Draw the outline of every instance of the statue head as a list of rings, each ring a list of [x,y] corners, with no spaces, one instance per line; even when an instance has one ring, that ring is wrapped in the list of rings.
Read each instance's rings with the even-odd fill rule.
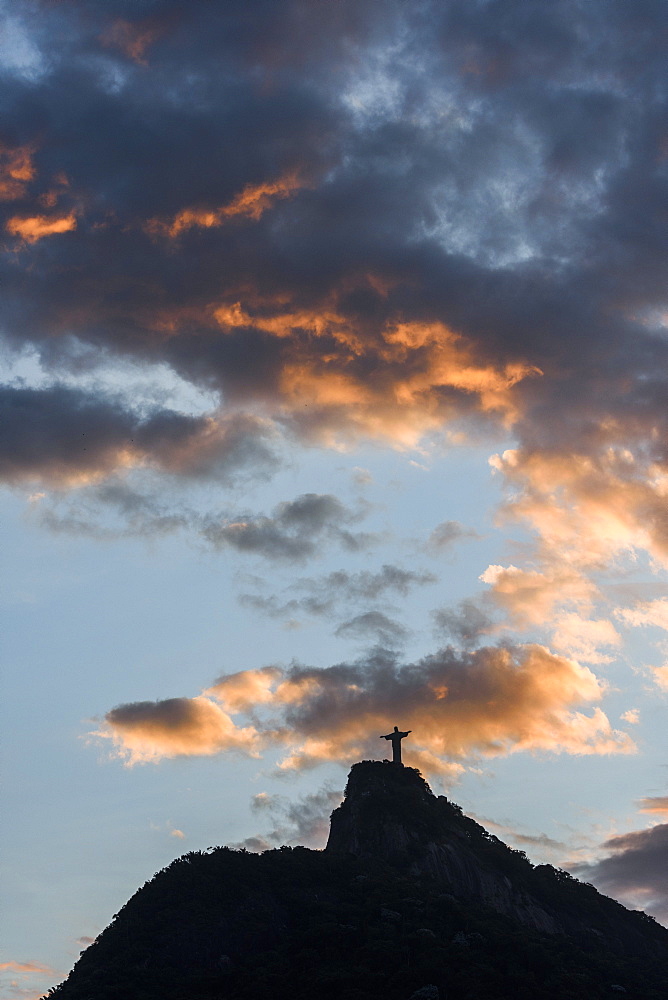
[[[398,728],[395,724],[394,729],[395,730],[393,731],[398,732]]]

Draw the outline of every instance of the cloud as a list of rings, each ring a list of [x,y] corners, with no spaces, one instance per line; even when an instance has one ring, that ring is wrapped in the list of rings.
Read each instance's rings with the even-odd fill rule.
[[[216,548],[230,547],[242,552],[261,556],[272,561],[301,562],[314,555],[323,540],[336,541],[351,552],[369,547],[374,536],[349,531],[346,526],[360,520],[362,513],[348,508],[333,495],[308,493],[280,504],[274,509],[271,516],[252,515],[234,520],[209,520],[202,529],[203,537]]]
[[[454,639],[458,644],[468,648],[477,644],[481,637],[495,630],[497,626],[493,618],[483,606],[481,600],[465,599],[455,609],[447,607],[436,609],[432,612],[436,632],[444,637]]]
[[[169,221],[154,219],[148,220],[145,227],[147,232],[153,235],[167,236],[173,239],[179,236],[183,231],[197,227],[210,228],[222,225],[226,220],[239,216],[257,220],[270,208],[274,200],[290,197],[303,185],[295,173],[290,173],[275,181],[265,182],[258,185],[248,185],[226,205],[215,209],[191,208],[181,210]],[[214,314],[221,323],[229,322],[233,326],[253,326],[252,320],[241,313],[240,307],[238,303],[233,310],[221,309]]]
[[[645,434],[651,439],[654,433],[650,426],[627,426],[619,417],[600,413],[596,419],[606,425],[606,432],[586,442],[564,440],[557,451],[554,445],[510,450],[492,459],[492,466],[502,473],[516,491],[506,510],[507,516],[528,521],[539,535],[543,552],[560,558],[578,572],[599,570],[624,557],[631,558],[636,550],[647,550],[659,564],[665,565],[668,551],[664,512],[665,469],[659,456],[648,456]],[[582,414],[582,420],[593,419]]]
[[[12,147],[0,142],[0,201],[12,201],[22,199],[26,194],[28,184],[35,176],[35,168],[33,162],[35,147],[30,145]]]
[[[568,602],[577,605],[589,605],[595,590],[594,585],[586,578],[565,566],[558,565],[549,568],[547,572],[519,568],[513,565],[506,567],[491,564],[479,578],[492,586],[490,597],[491,602],[506,613],[514,626],[520,629],[543,622],[551,617],[556,606],[562,604],[565,596]]]
[[[16,216],[9,218],[5,224],[6,231],[13,235],[18,236],[27,243],[34,243],[47,236],[69,232],[76,230],[77,222],[74,212],[62,215],[40,215],[25,217]]]
[[[555,649],[582,662],[591,663],[608,663],[613,657],[601,651],[606,648],[613,651],[619,648],[623,641],[610,620],[586,618],[572,612],[562,612],[557,616],[551,642]]]
[[[24,962],[9,961],[0,963],[0,971],[8,971],[30,973],[53,973],[53,970],[46,966],[39,963],[31,962]]]
[[[375,637],[378,643],[387,647],[394,647],[401,644],[406,638],[409,631],[399,623],[390,619],[380,611],[367,611],[339,625],[335,631],[336,636],[346,638],[353,638],[365,640],[371,637]]]
[[[418,570],[407,570],[393,564],[383,564],[379,571],[364,570],[354,573],[341,569],[317,578],[301,578],[288,586],[287,592],[304,593],[304,596],[282,600],[274,595],[267,597],[260,594],[242,594],[239,602],[271,617],[278,618],[300,614],[312,616],[331,616],[343,605],[353,604],[359,606],[360,602],[371,604],[388,601],[391,596],[397,594],[404,597],[415,587],[435,583],[437,578],[429,572]]]
[[[275,687],[282,677],[282,671],[277,667],[266,667],[261,669],[240,671],[233,674],[220,677],[205,693],[214,697],[223,704],[227,711],[234,712],[248,712],[261,705],[272,702],[276,696]]]
[[[658,797],[646,797],[640,800],[637,804],[640,811],[644,813],[650,813],[668,816],[668,796]]]
[[[569,851],[570,845],[565,842],[551,837],[545,833],[527,833],[503,822],[498,822],[488,817],[471,814],[474,818],[488,829],[497,834],[507,843],[519,849],[528,851],[530,859],[534,862],[544,862],[561,865],[565,856]]]
[[[476,613],[480,619],[480,627],[488,631],[540,629],[550,637],[550,645],[558,652],[582,662],[596,664],[611,662],[612,655],[622,644],[622,638],[608,618],[593,617],[593,612],[602,595],[591,577],[573,566],[568,558],[562,559],[558,552],[543,551],[537,562],[540,568],[490,565],[480,577],[482,581],[491,585],[491,589],[467,608],[466,620],[474,624]],[[440,612],[442,621],[457,629],[448,613]]]
[[[616,616],[625,624],[636,627],[645,626],[654,626],[668,631],[668,599],[661,598],[652,601],[640,602],[633,608],[625,608],[616,610]]]
[[[431,533],[425,547],[426,551],[441,551],[452,546],[457,541],[461,539],[474,539],[480,537],[476,531],[467,528],[458,521],[447,520],[439,524]]]
[[[356,486],[361,489],[362,488],[370,485],[374,482],[373,477],[369,470],[363,467],[357,466],[353,469],[352,479]]]
[[[668,663],[660,666],[650,666],[650,671],[653,675],[655,682],[660,689],[668,691]]]
[[[598,705],[587,715],[580,708],[600,701],[606,689],[589,669],[535,644],[523,646],[489,646],[465,654],[447,648],[414,663],[401,664],[395,654],[379,649],[352,663],[341,663],[327,668],[269,667],[223,676],[198,698],[136,703],[119,707],[108,713],[99,735],[113,739],[117,753],[132,763],[158,760],[166,756],[201,754],[208,755],[231,749],[256,754],[264,747],[288,748],[281,767],[301,769],[327,761],[346,762],[363,754],[377,755],[377,733],[395,718],[413,730],[412,743],[424,762],[438,757],[442,769],[467,757],[491,757],[525,751],[565,752],[575,754],[635,753],[635,745],[628,734],[614,729]],[[253,725],[238,729],[230,715],[243,712]]]
[[[487,647],[464,655],[447,648],[414,664],[399,666],[394,657],[378,653],[365,661],[318,670],[294,670],[292,679],[308,685],[305,695],[287,708],[286,725],[307,736],[292,761],[296,767],[321,759],[337,758],[347,744],[356,755],[369,743],[369,732],[390,718],[399,715],[414,732],[417,745],[454,761],[470,755],[496,756],[523,750],[542,750],[577,753],[633,752],[633,743],[626,734],[615,733],[599,708],[586,716],[573,707],[602,698],[603,686],[588,669],[535,645],[517,648]]]
[[[37,1000],[61,974],[48,966],[37,962],[23,962],[10,960],[0,963],[0,986],[3,996],[3,1000]]]
[[[104,482],[81,490],[71,498],[60,495],[51,495],[48,505],[39,513],[39,523],[53,532],[87,536],[98,539],[109,539],[138,536],[146,538],[168,534],[178,530],[191,528],[198,524],[198,515],[194,511],[181,507],[174,501],[164,502],[150,492],[141,492],[122,479],[114,476]],[[102,510],[106,516],[101,516]]]
[[[622,623],[634,627],[649,626],[668,631],[668,602],[664,597],[650,601],[639,601],[634,608],[620,608],[615,611],[616,616]],[[660,689],[668,691],[668,663],[661,665],[649,665],[648,670],[653,676],[655,683]],[[665,649],[665,642],[656,643],[660,649]]]
[[[148,18],[139,22],[130,22],[124,19],[119,19],[111,23],[100,35],[100,41],[104,46],[117,48],[125,55],[140,65],[147,65],[146,54],[149,47],[161,33],[159,23]]]
[[[540,631],[550,636],[550,647],[559,653],[584,663],[595,664],[608,663],[613,658],[608,654],[621,646],[622,639],[610,620],[591,617],[591,610],[597,590],[583,575],[572,572],[568,567],[555,567],[554,562],[548,573],[510,567],[490,566],[480,578],[492,584],[492,589],[479,597],[466,599],[455,608],[439,608],[432,612],[436,633],[453,639],[467,648],[474,646],[485,636],[514,629]]]
[[[262,792],[254,796],[251,803],[253,812],[259,815],[267,815],[274,825],[270,831],[247,838],[234,846],[238,848],[244,847],[252,851],[260,851],[284,845],[295,846],[299,845],[321,850],[325,846],[329,831],[329,823],[332,810],[341,803],[344,793],[327,786],[314,793],[308,793],[295,800],[291,800],[279,795],[272,795]]]
[[[83,485],[105,479],[117,471],[137,467],[150,467],[169,474],[192,478],[207,477],[228,480],[248,466],[273,467],[278,462],[271,448],[275,435],[270,424],[256,417],[239,415],[217,418],[188,416],[171,410],[154,409],[145,416],[126,406],[122,400],[56,384],[39,389],[6,385],[0,388],[0,410],[3,430],[0,439],[0,478],[9,483],[38,481],[60,487]]]
[[[633,831],[607,840],[603,845],[610,853],[590,866],[578,866],[577,872],[580,877],[586,877],[604,892],[609,893],[620,899],[628,906],[644,909],[663,923],[668,923],[668,824],[659,824],[648,829]]]
[[[200,755],[207,756],[230,750],[252,756],[258,756],[259,735],[252,726],[238,728],[229,716],[215,703],[204,697],[190,698],[173,698],[155,702],[145,701],[119,705],[106,714],[102,728],[92,735],[113,742],[114,753],[130,766],[139,763],[151,762],[170,757]]]
[[[377,543],[377,535],[348,528],[364,516],[365,508],[351,509],[332,495],[305,494],[278,504],[270,517],[231,509],[213,511],[186,505],[178,481],[171,480],[171,490],[162,490],[154,468],[140,465],[138,474],[123,476],[110,472],[102,482],[96,482],[72,495],[54,492],[36,514],[38,522],[52,531],[104,539],[160,536],[179,531],[193,533],[215,549],[230,548],[243,554],[259,556],[275,562],[300,563],[318,555],[324,544],[337,544],[346,551],[365,551]],[[235,441],[233,433],[216,438],[220,450],[215,456],[189,455],[192,478],[212,479],[224,485],[235,485],[246,480],[267,478],[277,461],[263,443],[262,430],[251,423],[250,428],[244,426]],[[281,614],[279,601],[257,595],[242,595],[241,602],[272,614]],[[259,429],[259,440],[252,436]]]

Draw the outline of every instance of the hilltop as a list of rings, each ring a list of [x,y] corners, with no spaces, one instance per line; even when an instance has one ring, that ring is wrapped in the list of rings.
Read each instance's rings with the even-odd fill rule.
[[[643,913],[630,911],[562,871],[546,865],[533,866],[521,852],[510,849],[443,796],[435,797],[418,771],[386,762],[366,761],[352,767],[343,804],[333,812],[329,841],[324,851],[285,847],[258,855],[223,847],[184,855],[154,877],[133,896],[94,943],[82,955],[67,980],[48,994],[58,1000],[231,1000],[282,998],[336,1000],[505,1000],[593,1000],[613,996],[652,1000],[668,996],[668,931]]]

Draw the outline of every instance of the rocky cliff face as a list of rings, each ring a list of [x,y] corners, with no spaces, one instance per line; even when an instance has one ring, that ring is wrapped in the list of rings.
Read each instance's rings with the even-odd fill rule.
[[[629,924],[627,910],[549,865],[533,867],[522,852],[512,850],[468,817],[444,796],[436,797],[417,770],[385,761],[364,761],[352,766],[343,804],[332,814],[327,853],[350,854],[362,859],[381,859],[413,875],[426,876],[460,899],[481,903],[519,923],[543,933],[598,937],[625,950],[644,949],[642,930]]]

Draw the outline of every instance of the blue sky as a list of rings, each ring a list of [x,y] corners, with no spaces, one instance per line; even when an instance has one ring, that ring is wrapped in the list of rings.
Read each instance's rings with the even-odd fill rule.
[[[5,862],[6,896],[1,1000],[35,997],[56,982],[138,886],[179,853],[226,842],[258,850],[285,842],[320,847],[352,762],[388,752],[377,737],[394,726],[413,730],[403,754],[431,783],[532,859],[567,867],[610,894],[668,921],[665,729],[668,609],[665,231],[668,162],[661,38],[668,26],[663,3],[494,0],[411,5],[294,0],[216,5],[162,0],[45,3],[0,4],[3,87],[0,144],[2,478]]]

